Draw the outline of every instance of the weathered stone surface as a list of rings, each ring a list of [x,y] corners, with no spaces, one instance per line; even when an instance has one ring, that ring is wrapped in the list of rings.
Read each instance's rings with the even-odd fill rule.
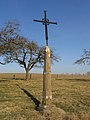
[[[45,54],[44,59],[44,66],[43,79],[43,95],[42,98],[43,96],[42,101],[42,105],[45,107],[49,105],[50,104],[51,104],[52,95],[51,86],[51,70],[50,57],[50,50],[48,46],[46,46],[45,49],[44,53],[45,52],[44,56]]]

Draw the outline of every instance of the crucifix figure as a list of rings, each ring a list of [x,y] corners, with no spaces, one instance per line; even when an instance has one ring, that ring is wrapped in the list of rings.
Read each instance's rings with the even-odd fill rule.
[[[45,32],[46,42],[46,46],[44,52],[44,64],[43,79],[43,91],[42,100],[42,104],[43,108],[47,108],[46,107],[51,105],[52,96],[51,83],[51,71],[50,56],[50,50],[48,44],[48,25],[51,24],[57,24],[57,22],[50,22],[48,18],[47,20],[46,13],[46,11],[44,11],[44,18],[41,20],[34,20],[35,22],[39,22],[43,23],[44,26],[45,24]]]
[[[57,24],[57,22],[50,22],[48,18],[47,20],[46,11],[44,11],[44,18],[41,20],[36,20],[34,19],[35,22],[39,22],[43,23],[44,26],[45,24],[45,32],[46,42],[46,46],[48,46],[48,25],[51,24]]]

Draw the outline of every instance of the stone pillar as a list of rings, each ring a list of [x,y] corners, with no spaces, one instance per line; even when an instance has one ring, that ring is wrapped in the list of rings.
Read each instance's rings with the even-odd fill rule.
[[[43,94],[42,98],[43,96],[42,100],[42,104],[44,108],[45,108],[51,104],[52,98],[51,84],[51,70],[50,57],[50,50],[48,46],[47,47],[46,45],[45,49],[44,53],[45,51],[44,56],[44,66],[43,79]]]

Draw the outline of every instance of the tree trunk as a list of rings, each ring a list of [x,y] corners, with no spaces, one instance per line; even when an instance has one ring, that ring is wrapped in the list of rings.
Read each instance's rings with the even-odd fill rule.
[[[26,80],[30,79],[29,78],[29,70],[26,70]]]

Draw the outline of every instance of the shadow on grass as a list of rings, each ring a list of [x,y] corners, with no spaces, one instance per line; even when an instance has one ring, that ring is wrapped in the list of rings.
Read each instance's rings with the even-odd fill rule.
[[[32,102],[33,101],[35,105],[35,110],[39,111],[38,110],[38,108],[40,104],[41,104],[39,100],[34,97],[31,93],[26,90],[22,88],[18,85],[17,85],[27,96],[31,98]]]
[[[27,93],[27,96],[31,98],[31,101],[32,99],[35,104],[35,109],[36,111],[40,104],[40,101],[35,98],[31,93],[26,90],[22,88],[20,89],[23,90],[26,95]]]

